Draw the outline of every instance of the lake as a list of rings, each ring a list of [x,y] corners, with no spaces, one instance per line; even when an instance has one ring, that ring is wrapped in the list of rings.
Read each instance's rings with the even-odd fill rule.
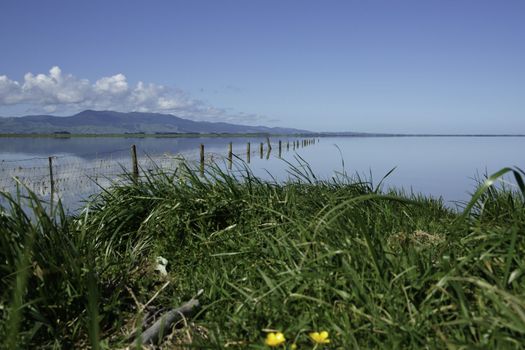
[[[525,137],[326,137],[316,138],[315,143],[302,147],[302,138],[292,137],[271,137],[272,151],[268,154],[266,138],[252,137],[154,138],[114,137],[26,138],[0,138],[0,190],[13,193],[16,187],[15,177],[44,198],[49,198],[50,190],[49,157],[53,156],[52,165],[55,191],[69,209],[80,207],[81,202],[107,185],[125,169],[131,169],[130,146],[136,144],[140,171],[150,171],[156,166],[166,169],[175,169],[181,156],[195,163],[199,158],[200,143],[205,145],[206,162],[216,161],[227,169],[228,144],[232,142],[234,155],[246,161],[247,142],[251,144],[250,167],[256,175],[268,179],[273,177],[280,182],[290,177],[288,162],[298,165],[298,156],[306,161],[319,179],[329,179],[338,173],[358,174],[377,183],[390,170],[395,169],[385,182],[385,188],[390,186],[442,198],[450,205],[467,200],[476,186],[473,178],[492,173],[506,166],[524,166],[523,150],[525,146]],[[278,140],[282,141],[281,158],[278,153]],[[259,152],[260,143],[264,143],[263,156]],[[300,143],[294,150],[293,141]]]

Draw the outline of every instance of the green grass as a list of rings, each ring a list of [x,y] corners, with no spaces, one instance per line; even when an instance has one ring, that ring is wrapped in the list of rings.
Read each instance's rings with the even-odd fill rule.
[[[328,181],[318,181],[305,164],[289,169],[296,179],[285,183],[261,181],[245,169],[237,176],[228,175],[217,166],[208,167],[205,178],[188,165],[173,173],[159,172],[136,181],[128,176],[96,197],[77,216],[66,216],[60,205],[51,212],[33,196],[25,201],[5,194],[11,205],[0,214],[0,336],[13,348],[125,348],[143,316],[142,306],[168,307],[181,305],[203,288],[200,312],[171,333],[163,347],[263,349],[266,331],[283,331],[289,347],[295,341],[300,349],[313,349],[308,332],[328,330],[332,343],[317,348],[455,349],[522,348],[525,341],[525,190],[520,169],[504,169],[480,186],[462,212],[449,209],[440,200],[384,190],[364,179],[339,176]],[[167,257],[169,277],[155,275],[155,257]],[[512,175],[515,185],[487,186],[505,174]],[[32,209],[30,213],[22,209],[28,202]]]

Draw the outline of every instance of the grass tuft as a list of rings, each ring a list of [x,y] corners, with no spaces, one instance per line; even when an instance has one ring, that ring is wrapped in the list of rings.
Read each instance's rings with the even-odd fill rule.
[[[129,173],[93,198],[78,215],[66,216],[60,203],[50,209],[31,192],[25,196],[3,194],[10,206],[0,210],[0,334],[11,348],[124,348],[131,345],[130,337],[141,333],[141,320],[167,308],[181,305],[202,288],[201,310],[192,320],[185,320],[166,337],[163,347],[223,348],[227,347],[263,349],[266,333],[279,331],[301,348],[314,348],[308,333],[328,330],[330,341],[324,348],[521,348],[525,337],[525,201],[524,172],[518,168],[504,168],[481,183],[462,211],[452,210],[439,199],[404,194],[402,190],[385,190],[364,179],[342,173],[328,181],[320,180],[300,158],[297,164],[289,163],[290,180],[283,183],[258,179],[242,164],[232,173],[217,165],[207,167],[203,176],[191,164],[183,163],[175,172],[151,171],[136,180]],[[168,259],[168,276],[157,275],[155,266],[158,255]],[[494,186],[505,174],[514,176],[512,185]]]

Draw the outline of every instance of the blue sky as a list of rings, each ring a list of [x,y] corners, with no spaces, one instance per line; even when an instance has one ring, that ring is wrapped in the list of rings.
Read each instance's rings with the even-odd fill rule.
[[[56,1],[1,0],[0,8],[0,116],[42,113],[65,115],[88,108],[166,112],[196,119],[294,127],[319,131],[407,132],[440,133],[525,133],[525,1],[496,0],[392,0],[300,1],[284,0],[136,1],[124,0]]]

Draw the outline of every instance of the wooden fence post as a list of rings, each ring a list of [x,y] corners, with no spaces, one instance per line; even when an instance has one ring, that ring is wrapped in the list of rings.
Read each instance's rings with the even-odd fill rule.
[[[260,146],[260,159],[263,159],[263,144],[261,141]]]
[[[251,155],[251,147],[250,142],[247,142],[247,163],[250,163]]]
[[[270,149],[271,151],[272,148],[270,140],[270,139],[267,135],[267,139],[268,149]]]
[[[53,170],[53,166],[52,161],[53,157],[49,156],[51,157],[48,157],[49,165],[50,185],[50,189],[51,203],[51,209],[53,205],[54,194],[55,190],[54,181]]]
[[[281,158],[282,152],[282,142],[280,139],[278,142],[278,157]]]
[[[137,158],[136,145],[133,144],[131,147],[132,166],[132,174],[135,180],[138,180],[139,175],[138,162]]]
[[[204,171],[205,153],[204,144],[200,144],[200,171],[201,175],[204,175]]]
[[[228,152],[228,168],[231,169],[232,167],[233,155],[232,146],[232,142],[229,143]]]

